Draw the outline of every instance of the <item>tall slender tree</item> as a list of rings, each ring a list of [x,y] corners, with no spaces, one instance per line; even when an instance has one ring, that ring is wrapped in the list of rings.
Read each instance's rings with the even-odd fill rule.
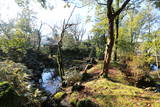
[[[115,46],[114,57],[114,61],[117,61],[117,52],[118,46],[117,48],[118,43],[119,31],[119,16],[118,14],[115,21],[116,29],[116,35]],[[116,0],[116,9],[119,9],[119,6],[120,0]]]
[[[112,52],[114,44],[114,38],[115,40],[114,35],[114,25],[115,19],[119,14],[120,16],[120,14],[124,9],[126,7],[130,0],[125,0],[121,7],[115,11],[115,10],[112,5],[114,0],[107,0],[107,2],[105,3],[101,3],[97,0],[95,1],[100,5],[108,6],[107,7],[107,15],[109,23],[109,32],[108,30],[109,36],[109,44],[106,45],[104,59],[104,65],[103,70],[101,74],[101,75],[104,74],[106,76],[108,76],[109,67],[111,59]]]

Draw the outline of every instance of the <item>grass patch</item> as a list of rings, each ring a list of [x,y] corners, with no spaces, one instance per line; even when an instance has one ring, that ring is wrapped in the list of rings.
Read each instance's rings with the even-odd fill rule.
[[[102,62],[101,61],[97,63],[99,64],[97,64],[93,67],[91,69],[87,70],[87,73],[91,73],[96,71],[97,70],[102,70],[103,66]]]
[[[75,105],[77,105],[77,103],[85,98],[85,99],[89,99],[90,101],[94,102],[102,107],[149,107],[159,107],[160,105],[160,93],[156,93],[148,91],[145,91],[142,89],[131,86],[126,85],[124,84],[129,84],[127,80],[126,79],[126,75],[122,72],[119,69],[120,65],[116,63],[111,63],[111,67],[109,71],[109,76],[110,80],[103,78],[94,79],[88,82],[84,82],[83,84],[85,87],[85,89],[79,92],[74,92],[67,96],[68,101],[72,104]],[[97,65],[93,65],[95,66],[88,70],[87,69],[87,73],[93,74],[101,71],[103,67],[103,61],[99,61]],[[114,81],[116,82],[111,82]]]
[[[127,80],[126,79],[126,75],[123,73],[118,69],[113,69],[110,71],[114,71],[113,75],[111,72],[110,74],[109,72],[108,77],[111,81],[125,84],[129,84]],[[115,73],[115,74],[114,75],[114,73]]]
[[[122,84],[118,83],[114,83],[106,79],[102,78],[99,78],[101,79],[91,81],[84,84],[87,88],[88,89],[84,90],[86,92],[82,92],[84,91],[78,93],[77,91],[75,94],[75,92],[70,95],[69,98],[72,102],[76,100],[76,101],[84,98],[84,96],[92,101],[97,103],[98,104],[103,107],[117,107],[121,106],[122,107],[128,107],[128,106],[132,107],[136,107],[136,106],[140,107],[144,107],[149,106],[149,105],[154,107],[158,106],[160,102],[159,97],[160,99],[160,93],[156,93],[145,91],[141,89],[135,87],[129,86]],[[88,93],[93,93],[91,94],[86,94]]]
[[[125,84],[129,84],[127,80],[126,79],[126,75],[118,69],[120,65],[117,63],[111,63],[112,69],[110,69],[110,74],[109,72],[108,76],[111,81],[122,83]],[[87,70],[87,73],[92,73],[96,71],[100,71],[98,72],[102,71],[103,65],[103,61],[99,61],[98,64],[91,68],[92,69]]]

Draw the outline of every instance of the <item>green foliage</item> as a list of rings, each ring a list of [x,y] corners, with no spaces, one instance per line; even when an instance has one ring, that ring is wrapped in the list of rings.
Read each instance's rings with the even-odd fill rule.
[[[56,49],[52,50],[51,50],[49,46],[44,46],[40,48],[40,51],[44,54],[45,54],[49,55],[51,52],[52,51],[56,51]]]
[[[160,8],[160,1],[158,0],[151,0],[149,1],[153,1],[157,8]]]
[[[64,92],[59,92],[55,94],[52,98],[55,100],[59,101],[67,94]]]
[[[82,79],[82,75],[78,72],[75,70],[74,71],[66,72],[64,73],[66,73],[64,78],[67,82],[68,85],[72,85],[77,82],[78,82]]]
[[[79,47],[81,49],[86,49],[87,50],[88,48],[88,51],[90,46],[91,48],[91,44],[90,41],[85,41],[81,43]]]
[[[160,46],[160,35],[159,37],[160,33],[159,31],[155,31],[157,32],[151,32],[153,33],[143,35],[144,42],[142,44],[142,48],[141,46],[142,50],[143,50],[147,49],[146,50],[148,49],[152,52],[156,51],[155,50],[156,47],[158,51],[159,47],[160,49],[159,44]]]
[[[29,74],[30,73],[31,73],[26,67],[19,63],[15,63],[11,61],[3,61],[5,62],[0,62],[0,73],[1,81],[8,81],[11,86],[13,86],[17,93],[19,95],[23,94],[25,91],[29,91],[30,88],[28,82],[25,81],[30,78],[28,78]]]
[[[119,29],[119,34],[118,47],[118,51],[121,55],[125,56],[126,55],[133,54],[135,52],[136,48],[137,45],[139,41],[137,40],[139,40],[140,30],[143,27],[145,16],[143,11],[136,14],[131,11],[127,13],[129,14],[129,15],[123,25],[123,27],[122,25]],[[134,16],[133,18],[133,14],[135,14]]]
[[[150,62],[148,62],[148,57],[147,57],[143,55],[132,55],[128,57],[129,58],[124,60],[126,61],[124,65],[127,65],[124,67],[125,66],[121,66],[121,69],[126,76],[126,79],[130,85],[131,85],[143,88],[146,87],[152,87],[156,84],[155,83],[149,74],[150,69],[149,66]]]
[[[144,39],[145,37],[143,44],[142,42],[139,48],[140,51],[141,49],[141,53],[146,57],[144,57],[145,61],[149,64],[150,63],[155,63],[156,61],[156,57],[160,56],[159,55],[160,50],[159,52],[160,46],[160,35],[159,37],[160,33],[160,32],[157,31],[149,34],[143,35]]]
[[[7,23],[3,21],[0,21],[0,32],[5,36],[8,38],[10,38],[13,33],[15,20],[13,18],[11,21],[10,19],[8,23]]]
[[[104,8],[101,6],[97,5],[96,8],[96,12],[95,14],[97,15],[96,20],[96,24],[94,26],[91,31],[94,35],[92,41],[91,39],[91,43],[95,46],[96,50],[96,54],[97,58],[103,59],[105,47],[107,40],[106,35],[105,37],[106,33],[107,29],[108,31],[108,20],[105,12],[103,11],[106,11],[106,8]]]
[[[134,50],[134,45],[135,47],[134,43],[130,43],[129,41],[123,40],[119,40],[118,44],[117,48],[118,46],[119,55],[122,56],[126,56],[126,57],[132,54],[133,54]]]
[[[68,50],[64,50],[66,56],[67,54],[68,58],[70,56],[74,57],[73,56],[77,58],[81,58],[81,59],[89,56],[90,53],[92,49],[93,49],[93,56],[95,56],[95,48],[94,50],[93,47],[90,41],[85,41],[81,42],[81,43],[78,47],[73,49],[74,50],[66,49]]]
[[[72,93],[69,99],[70,104],[74,105],[72,106],[76,106],[76,105],[78,101],[78,92],[74,92],[73,95]]]
[[[9,61],[7,60],[3,62],[0,62],[0,81],[7,81],[8,83],[13,89],[17,95],[22,97],[26,97],[28,102],[26,102],[26,104],[29,103],[37,102],[40,100],[36,99],[40,96],[40,91],[39,93],[38,89],[33,89],[32,84],[33,86],[33,84],[29,82],[29,76],[31,75],[31,71],[25,66],[19,63],[14,63],[13,61]]]
[[[8,58],[16,61],[22,60],[20,58],[24,57],[22,56],[25,55],[27,48],[28,50],[31,46],[30,42],[29,41],[28,35],[25,34],[18,30],[17,30],[13,36],[12,34],[12,38],[8,39],[4,37],[5,36],[0,37],[0,49],[5,53]]]
[[[103,18],[103,17],[99,19],[100,21],[96,23],[92,30],[90,31],[92,32],[96,32],[100,34],[101,34],[101,35],[106,33],[106,30],[108,30],[108,19],[107,18]]]
[[[88,99],[83,99],[79,101],[78,102],[76,107],[99,107],[97,104]]]
[[[107,11],[105,7],[98,5],[96,7],[96,13],[95,11],[96,17],[96,23],[93,27],[91,31],[93,34],[94,35],[92,39],[91,38],[91,43],[95,46],[96,50],[96,57],[99,59],[103,59],[105,48],[105,47],[107,40],[106,33],[107,35],[106,31],[110,28],[108,28],[109,23],[108,25],[108,20],[107,15],[105,11]]]
[[[102,35],[101,35],[98,33],[96,33],[96,34],[91,41],[91,42],[96,49],[96,57],[100,59],[103,59],[105,48],[106,42],[106,38],[104,34]]]
[[[121,107],[135,106],[146,107],[149,103],[152,107],[154,105],[158,105],[159,101],[158,102],[160,93],[147,92],[141,89],[134,87],[125,85],[118,83],[114,83],[105,79],[99,78],[97,81],[97,79],[95,80],[84,83],[84,84],[87,88],[85,92],[86,93],[76,92],[72,93],[69,97],[68,95],[69,100],[76,102],[83,100],[85,95],[85,99],[90,99],[92,102],[92,100],[98,104],[103,107],[116,107],[120,105],[121,105]],[[93,94],[87,94],[89,93],[95,93]],[[78,99],[78,101],[76,100],[74,99]]]
[[[8,53],[10,48],[15,48],[17,51],[24,52],[24,50],[27,50],[25,49],[30,47],[30,45],[28,41],[28,37],[26,36],[29,36],[25,34],[18,30],[17,30],[14,35],[13,35],[11,39],[6,39],[5,37],[1,37],[0,40],[1,38],[0,43],[0,45],[3,51],[7,53]]]
[[[21,30],[22,31],[27,34],[27,33],[31,33],[33,28],[31,28],[31,20],[29,18],[25,17],[26,18],[20,18],[16,23],[16,28]]]
[[[63,39],[63,46],[62,44],[63,47],[61,48],[65,49],[69,49],[73,50],[73,49],[77,48],[77,45],[75,40],[72,35],[68,35],[70,34],[66,35],[65,35]]]
[[[9,92],[11,88],[8,84],[8,82],[4,81],[2,82],[0,82],[0,98],[4,96],[5,94]]]
[[[8,82],[0,82],[0,103],[1,107],[9,107],[16,106],[20,106],[25,105],[22,103],[22,99],[24,98],[19,98],[21,97],[17,95],[13,89],[9,84]]]
[[[130,66],[134,66],[136,68],[142,68],[142,69],[146,67],[143,66],[149,66],[147,65],[148,63],[145,57],[146,56],[140,55],[138,56],[133,56],[129,58],[131,58],[131,62],[130,60],[128,64]],[[145,70],[146,69],[144,69],[144,70]]]

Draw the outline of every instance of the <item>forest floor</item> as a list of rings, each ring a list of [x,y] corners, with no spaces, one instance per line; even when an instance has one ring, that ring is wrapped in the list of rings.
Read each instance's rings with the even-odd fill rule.
[[[72,92],[70,87],[66,89],[65,90],[67,94],[67,96],[65,99],[70,103],[74,105],[76,105],[81,101],[88,101],[88,100],[93,102],[101,107],[160,107],[160,93],[155,93],[150,91],[146,91],[142,89],[133,86],[125,85],[127,83],[125,79],[125,75],[117,69],[115,68],[114,67],[109,70],[109,76],[112,77],[112,81],[109,80],[101,77],[99,79],[98,76],[101,71],[102,65],[103,64],[97,64],[92,68],[87,71],[93,77],[81,84],[86,87],[82,90],[78,92]]]

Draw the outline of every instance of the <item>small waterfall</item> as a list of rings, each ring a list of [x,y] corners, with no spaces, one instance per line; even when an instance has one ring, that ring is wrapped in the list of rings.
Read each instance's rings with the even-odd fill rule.
[[[59,75],[58,77],[55,72],[55,69],[53,68],[45,68],[43,71],[42,76],[41,74],[42,78],[41,80],[40,78],[40,81],[41,87],[45,89],[47,93],[52,94],[56,93],[58,90],[59,92],[59,90],[62,85],[62,81]]]

